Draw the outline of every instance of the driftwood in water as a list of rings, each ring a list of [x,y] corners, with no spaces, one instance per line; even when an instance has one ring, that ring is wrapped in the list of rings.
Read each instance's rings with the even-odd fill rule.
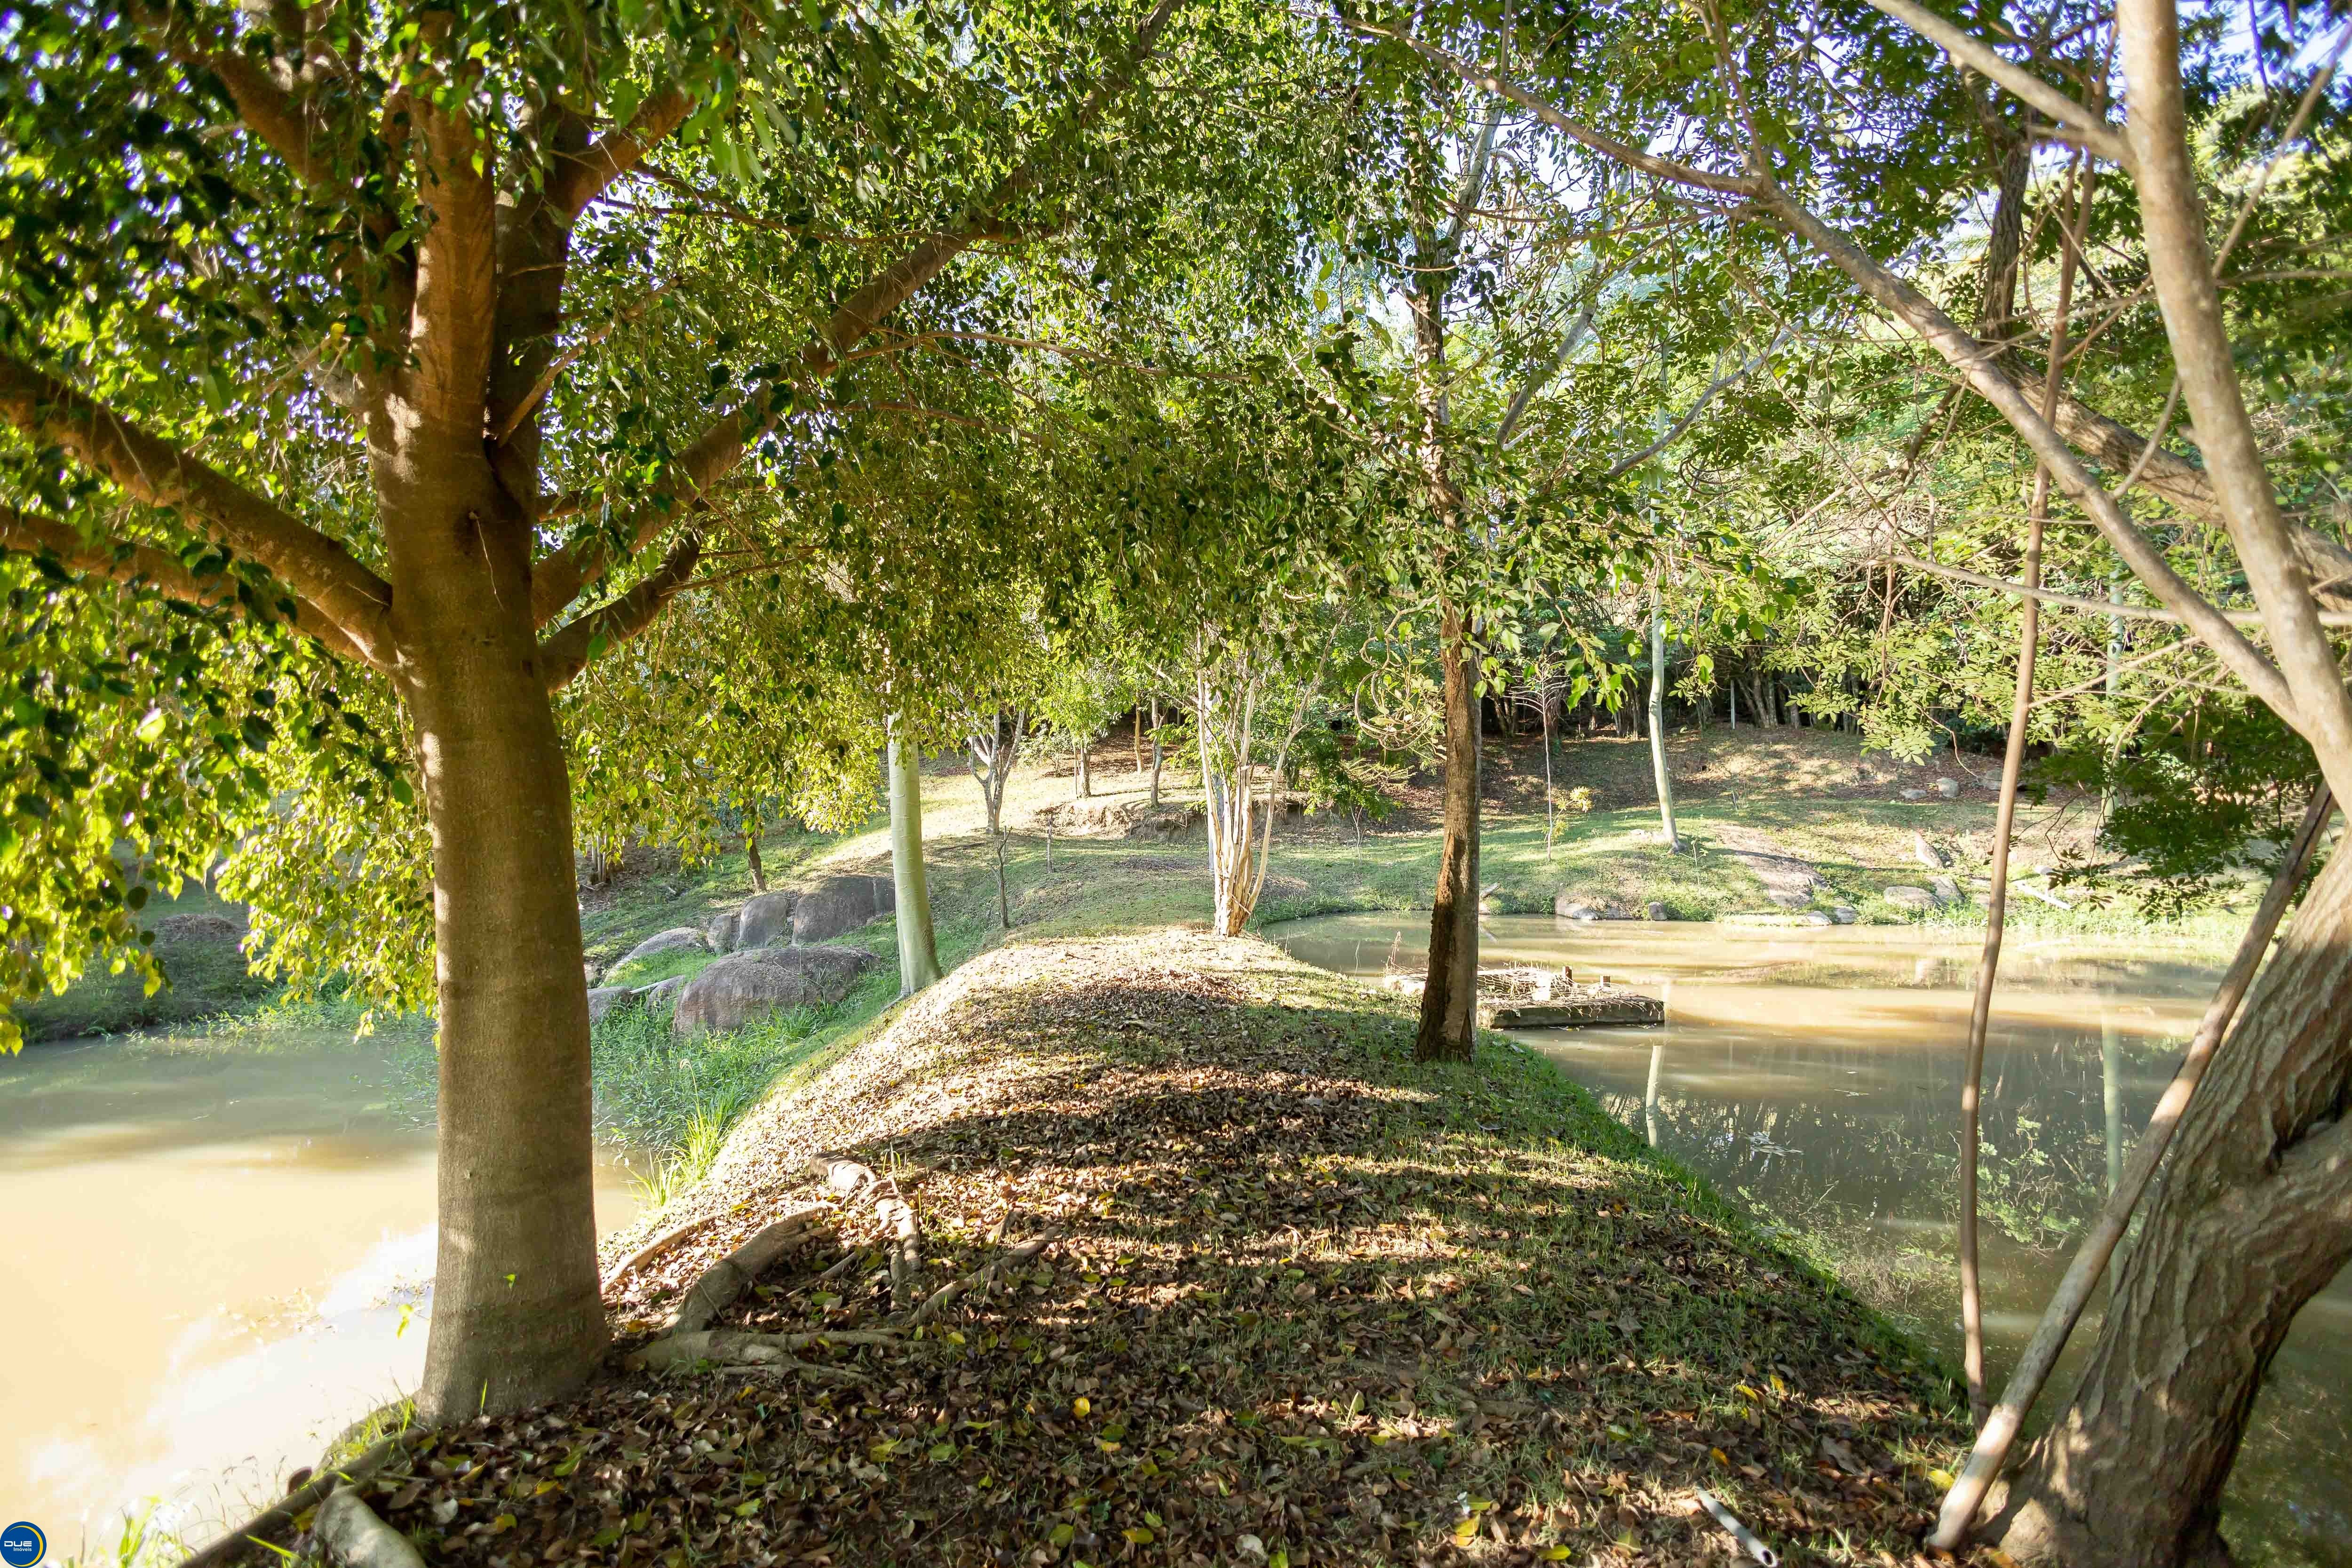
[[[265,1538],[285,1531],[299,1514],[321,1503],[341,1483],[365,1479],[401,1455],[403,1439],[397,1436],[380,1441],[346,1464],[327,1467],[241,1527],[223,1536],[184,1560],[179,1568],[225,1568],[248,1555],[258,1553]]]
[[[1528,967],[1482,969],[1478,973],[1477,1016],[1480,1026],[1493,1028],[1548,1028],[1660,1025],[1664,1021],[1662,1001],[1612,984],[1605,976],[1597,984],[1577,984],[1570,972]],[[1391,974],[1382,982],[1386,989],[1416,996],[1425,986],[1423,975]]]

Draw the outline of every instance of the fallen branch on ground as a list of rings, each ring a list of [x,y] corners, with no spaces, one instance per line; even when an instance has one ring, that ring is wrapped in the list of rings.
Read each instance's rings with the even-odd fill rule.
[[[301,1513],[321,1503],[341,1482],[364,1480],[401,1454],[402,1436],[385,1437],[343,1466],[327,1467],[243,1526],[227,1533],[184,1560],[179,1568],[225,1568],[262,1542],[262,1538],[285,1529]]]
[[[641,1266],[725,1216],[723,1212],[688,1221],[658,1236],[623,1260],[604,1281],[603,1289],[610,1291]]]
[[[667,1326],[671,1334],[698,1331],[741,1295],[742,1291],[789,1248],[805,1238],[828,1211],[813,1206],[769,1225],[704,1273],[691,1288]]]
[[[982,1268],[941,1287],[921,1304],[909,1321],[909,1326],[919,1326],[929,1322],[961,1296],[975,1289],[983,1289],[992,1282],[999,1268],[1008,1265],[1016,1268],[1033,1260],[1056,1239],[1056,1232],[1050,1231],[1004,1256],[993,1260]]]

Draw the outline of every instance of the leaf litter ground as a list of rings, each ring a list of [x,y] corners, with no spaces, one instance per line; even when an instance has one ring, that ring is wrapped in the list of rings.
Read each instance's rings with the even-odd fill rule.
[[[618,1281],[610,1298],[615,1351],[597,1383],[566,1404],[418,1436],[403,1463],[366,1485],[367,1500],[437,1564],[986,1563],[990,1565],[1703,1563],[1742,1560],[1694,1499],[1708,1488],[1790,1562],[1909,1563],[1966,1428],[1949,1384],[1837,1287],[1771,1247],[1688,1175],[1656,1159],[1539,1058],[1488,1035],[1474,1065],[1417,1066],[1399,1003],[1255,942],[1172,931],[1002,950],[970,963],[803,1087],[751,1113],[700,1187],[609,1249],[609,1266],[654,1232],[700,1216],[707,1228]],[[884,1205],[852,1199],[709,1327],[820,1338],[777,1364],[628,1371],[701,1272],[780,1214],[827,1195],[808,1173],[816,1155],[845,1155],[883,1175],[919,1217],[922,1289],[972,1275],[1044,1236],[1046,1250],[913,1330],[892,1309]]]

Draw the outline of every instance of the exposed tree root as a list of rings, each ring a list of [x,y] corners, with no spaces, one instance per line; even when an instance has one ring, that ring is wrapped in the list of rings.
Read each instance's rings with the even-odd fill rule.
[[[723,1330],[677,1333],[655,1341],[627,1358],[625,1364],[634,1370],[663,1371],[700,1362],[747,1363],[773,1363],[794,1361],[793,1352],[812,1346],[834,1344],[873,1345],[898,1343],[902,1332],[897,1329],[774,1334]]]
[[[224,1568],[259,1550],[265,1537],[284,1531],[299,1514],[321,1503],[341,1482],[363,1480],[401,1455],[403,1438],[396,1436],[381,1440],[345,1465],[325,1468],[240,1528],[232,1531],[184,1560],[180,1568]]]
[[[877,1205],[877,1214],[888,1236],[888,1265],[893,1314],[907,1310],[919,1288],[922,1266],[920,1232],[914,1209],[898,1194],[894,1194]]]
[[[623,1260],[604,1280],[603,1288],[608,1292],[633,1273],[635,1269],[724,1217],[724,1212],[688,1221],[658,1236]]]
[[[828,1212],[820,1206],[799,1211],[762,1228],[740,1247],[707,1270],[688,1291],[667,1327],[671,1334],[698,1331],[732,1302],[783,1253],[807,1237]]]
[[[349,1568],[425,1568],[424,1558],[406,1538],[385,1523],[350,1485],[340,1486],[320,1504],[312,1527],[312,1536],[330,1560]]]

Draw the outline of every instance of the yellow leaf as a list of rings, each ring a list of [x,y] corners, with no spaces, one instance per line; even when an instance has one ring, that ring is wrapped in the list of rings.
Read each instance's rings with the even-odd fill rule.
[[[1709,1449],[1710,1456],[1717,1464],[1727,1466],[1730,1463],[1725,1451],[1718,1447],[1714,1447]]]
[[[500,1514],[493,1521],[490,1527],[491,1533],[501,1533],[513,1528],[516,1523],[516,1518],[511,1514]]]
[[[1752,1401],[1761,1401],[1762,1395],[1759,1391],[1743,1383],[1736,1385],[1736,1391]]]
[[[1099,1449],[1107,1454],[1118,1451],[1121,1447],[1120,1443],[1111,1440],[1097,1439]]]
[[[1074,1401],[1073,1409],[1076,1415],[1083,1417],[1090,1414],[1091,1407],[1089,1399],[1084,1396],[1080,1396]]]
[[[539,1482],[533,1491],[533,1496],[542,1496],[550,1492],[562,1489],[560,1481],[550,1479]]]
[[[1927,1472],[1927,1479],[1936,1486],[1948,1489],[1955,1484],[1955,1479],[1949,1471],[1940,1468],[1935,1468]]]
[[[1564,1562],[1571,1555],[1568,1546],[1555,1545],[1544,1549],[1539,1555],[1541,1560],[1549,1562]]]
[[[1122,1531],[1123,1537],[1130,1543],[1139,1545],[1150,1543],[1154,1538],[1154,1532],[1148,1528],[1133,1527]]]
[[[945,1337],[951,1342],[960,1345],[967,1343],[966,1336],[959,1331],[950,1331]]]

